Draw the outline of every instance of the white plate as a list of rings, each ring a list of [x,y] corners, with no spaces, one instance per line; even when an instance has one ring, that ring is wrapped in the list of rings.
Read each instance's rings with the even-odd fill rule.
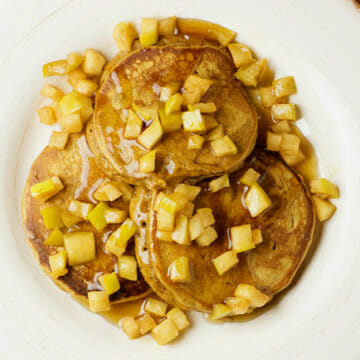
[[[101,358],[112,359],[228,359],[236,357],[267,359],[360,358],[360,308],[357,303],[360,296],[360,266],[359,197],[360,175],[358,158],[360,153],[358,120],[360,72],[360,15],[351,1],[341,0],[216,1],[188,0],[176,1],[66,1],[16,0],[2,4],[0,32],[4,39],[0,54],[0,120],[1,124],[0,181],[1,236],[0,247],[0,359],[7,359],[85,359],[89,360]],[[20,196],[31,162],[47,142],[51,128],[39,124],[35,112],[41,102],[39,92],[44,82],[41,76],[41,65],[47,61],[63,58],[70,50],[81,51],[86,47],[98,48],[110,57],[116,51],[111,35],[114,24],[122,20],[138,21],[141,16],[168,16],[175,13],[179,16],[201,18],[214,21],[237,31],[239,40],[251,46],[259,57],[267,57],[277,76],[295,75],[299,94],[291,100],[301,105],[303,119],[298,123],[314,144],[318,153],[322,175],[340,185],[341,199],[335,203],[339,208],[333,219],[325,226],[320,243],[314,245],[304,271],[280,302],[254,321],[235,324],[213,325],[194,315],[194,326],[178,341],[171,346],[159,347],[148,337],[130,342],[121,331],[98,316],[91,314],[54,286],[39,269],[24,239],[20,219]]]

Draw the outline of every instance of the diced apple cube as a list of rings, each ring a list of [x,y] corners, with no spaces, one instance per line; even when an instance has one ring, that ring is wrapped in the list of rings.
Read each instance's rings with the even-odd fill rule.
[[[177,192],[174,192],[169,195],[169,199],[171,199],[175,204],[175,212],[179,212],[180,211],[185,207],[188,202],[188,197],[185,195],[181,193]]]
[[[121,22],[114,27],[113,33],[113,37],[116,43],[119,50],[124,51],[130,51],[132,47],[133,42],[138,36],[137,32],[133,25],[129,22]]]
[[[149,313],[145,312],[145,313],[137,317],[136,320],[139,325],[139,327],[141,335],[145,335],[146,334],[150,331],[157,325],[155,321],[151,316]]]
[[[111,309],[111,305],[110,303],[108,294],[104,291],[89,291],[88,293],[89,307],[91,312],[99,313],[100,312],[110,311]]]
[[[164,108],[164,106],[160,106],[159,109],[159,115],[162,127],[164,132],[166,133],[174,131],[181,129],[182,125],[181,112],[177,112],[167,115],[166,114]]]
[[[323,196],[323,197],[334,198],[339,198],[339,190],[337,186],[328,180],[324,179],[325,178],[321,178],[319,179],[310,181],[310,189],[312,193],[319,194]]]
[[[52,276],[57,279],[59,277],[63,276],[68,273],[67,264],[67,258],[66,253],[65,251],[61,251],[55,255],[50,255],[49,258],[49,264]]]
[[[179,184],[177,185],[176,186],[174,192],[183,194],[184,195],[188,198],[189,201],[194,201],[196,197],[197,197],[201,190],[201,188],[200,186],[196,186],[185,184]]]
[[[132,281],[137,281],[138,277],[137,276],[137,266],[136,257],[132,256],[123,255],[119,257],[118,262],[118,266],[119,276],[122,278]]]
[[[254,308],[263,306],[271,299],[266,295],[264,294],[254,286],[253,285],[243,284],[239,284],[236,289],[235,292],[235,297],[245,298],[246,299],[250,302],[249,306]]]
[[[246,46],[242,44],[238,43],[232,43],[228,45],[227,46],[231,54],[236,68],[252,64],[255,60],[253,57],[251,50]]]
[[[316,212],[317,217],[319,221],[325,221],[331,218],[335,212],[337,207],[328,200],[315,196],[313,196],[313,201],[315,206]]]
[[[169,100],[171,96],[179,91],[181,86],[180,82],[179,82],[172,81],[165,85],[166,86],[161,87],[160,94],[160,100],[161,102],[165,102]]]
[[[170,242],[174,241],[172,239],[172,232],[170,231],[160,231],[158,230],[156,234],[157,234],[157,239],[161,240],[160,241]]]
[[[266,149],[270,151],[280,151],[280,147],[282,142],[282,135],[280,134],[273,133],[268,131],[266,134]]]
[[[189,258],[185,256],[180,256],[182,257],[178,257],[175,261],[173,261],[169,267],[169,272],[170,278],[173,282],[180,283],[186,283],[191,281],[192,279],[190,267],[190,263]]]
[[[83,125],[83,121],[82,121],[80,113],[75,113],[66,116],[62,116],[59,118],[59,122],[63,130],[64,130],[69,133],[78,133],[82,131]]]
[[[218,126],[218,122],[217,121],[213,115],[203,115],[203,119],[205,123],[206,130],[208,131],[213,129],[217,127]]]
[[[158,27],[159,35],[164,36],[170,36],[175,34],[176,24],[176,16],[171,16],[173,17],[163,18],[161,20],[160,18]]]
[[[237,148],[236,146],[228,135],[226,135],[221,138],[215,140],[210,143],[211,148],[215,155],[219,157],[238,154],[237,153]]]
[[[60,214],[60,209],[57,207],[49,207],[41,209],[41,215],[42,215],[45,227],[50,230],[51,229],[60,228],[64,226]]]
[[[189,202],[187,202],[184,207],[178,214],[180,214],[186,216],[188,218],[189,218],[193,215],[194,207],[195,205],[193,203]]]
[[[265,107],[270,107],[277,102],[276,101],[276,100],[273,93],[273,89],[272,86],[268,86],[264,87],[260,87],[259,89],[259,92],[261,100],[262,105]]]
[[[63,246],[64,244],[64,235],[60,229],[56,228],[52,231],[52,232],[47,238],[44,242],[43,244],[49,246]]]
[[[132,198],[134,192],[134,188],[128,184],[122,181],[114,181],[114,185],[121,191],[122,195],[122,199],[127,202],[129,202]]]
[[[141,119],[138,116],[133,110],[129,109],[128,111],[127,109],[127,115],[126,119],[127,119],[126,125],[124,131],[124,137],[127,139],[136,139],[141,133],[143,124]]]
[[[198,237],[204,232],[205,228],[202,222],[201,216],[197,213],[191,217],[189,221],[189,226],[190,238],[191,240],[195,240]]]
[[[118,186],[118,183],[115,181],[105,181],[99,186],[93,194],[94,199],[98,201],[114,201],[122,196],[122,193]]]
[[[168,115],[175,112],[179,112],[181,109],[182,101],[183,101],[182,97],[180,93],[175,93],[177,94],[172,95],[166,103],[165,106],[164,111],[165,109],[165,114]]]
[[[99,202],[88,214],[87,216],[87,220],[94,226],[97,231],[102,231],[107,225],[106,219],[104,215],[105,211],[110,208],[107,204],[103,202]]]
[[[36,198],[37,199],[46,200],[52,197],[61,191],[64,187],[64,186],[61,181],[61,180],[58,176],[54,176],[49,179],[47,179],[43,181],[33,185],[32,186],[30,190],[32,197]]]
[[[157,150],[152,150],[142,157],[139,161],[139,168],[140,172],[145,173],[150,173],[155,171],[156,151]]]
[[[73,92],[67,94],[61,99],[60,103],[60,109],[63,115],[66,116],[76,113],[80,113],[81,118],[85,123],[89,119],[93,111],[92,102],[90,98],[83,95],[77,92],[73,91]]]
[[[249,187],[253,185],[259,179],[260,175],[260,173],[259,173],[252,168],[249,168],[242,176],[240,179],[240,182]]]
[[[78,93],[82,94],[88,97],[91,97],[97,89],[98,88],[98,84],[97,83],[93,81],[88,79],[83,79],[85,80],[81,80],[76,84],[75,89]]]
[[[221,276],[226,272],[230,270],[233,267],[239,262],[236,251],[227,251],[213,259],[213,262],[216,270],[219,275],[220,276]]]
[[[163,134],[163,130],[158,117],[155,117],[149,127],[147,127],[137,139],[137,141],[147,149],[150,150],[161,140]]]
[[[38,110],[38,115],[41,123],[47,125],[51,125],[55,124],[56,120],[56,118],[53,110],[50,106],[46,106],[39,109]]]
[[[207,138],[209,141],[213,141],[224,137],[225,133],[224,134],[224,129],[222,124],[220,124],[207,134]]]
[[[82,66],[83,67],[83,71],[89,76],[97,76],[101,74],[104,66],[106,62],[106,60],[102,54],[99,51],[91,49],[86,49],[85,52],[84,56],[85,56]]]
[[[206,228],[200,236],[196,238],[196,243],[200,246],[207,246],[214,242],[217,239],[218,235],[215,229],[211,226],[210,226]]]
[[[79,222],[83,221],[83,217],[79,217],[73,214],[70,211],[63,209],[60,210],[60,215],[63,222],[65,226],[69,228],[70,227],[75,224],[79,223]]]
[[[121,326],[126,335],[131,339],[133,339],[137,338],[141,336],[140,328],[140,324],[132,317],[123,317],[121,321]]]
[[[188,149],[191,150],[201,150],[202,147],[205,140],[204,137],[195,134],[195,135],[190,136],[188,140]]]
[[[159,108],[159,104],[156,102],[152,103],[151,105],[141,106],[139,105],[134,102],[132,102],[132,109],[138,114],[145,120],[148,121],[154,119],[157,115]]]
[[[231,309],[230,316],[242,315],[247,313],[249,309],[250,302],[248,299],[240,297],[230,297],[226,299],[226,305]]]
[[[190,324],[190,322],[186,315],[180,308],[176,307],[175,307],[166,314],[166,317],[172,321],[175,325],[179,332],[180,331],[181,331],[188,327]]]
[[[69,266],[73,266],[89,262],[95,259],[95,240],[94,236],[92,232],[72,232],[64,235],[64,244],[68,259]]]
[[[252,235],[251,226],[248,224],[244,225],[242,225],[230,228],[230,234],[232,245],[232,249],[237,253],[243,252],[255,248],[255,246],[252,240]]]
[[[67,82],[74,88],[79,81],[82,80],[87,79],[87,77],[81,67],[79,67],[68,73],[68,75]]]
[[[214,224],[215,223],[215,219],[213,215],[212,209],[208,208],[201,208],[197,210],[197,215],[198,213],[200,217],[203,225],[205,228]]]
[[[116,292],[120,289],[120,285],[119,281],[115,272],[111,272],[113,273],[101,275],[98,279],[100,284],[109,296],[110,295]]]
[[[152,329],[151,334],[153,338],[157,343],[159,345],[164,345],[172,341],[179,335],[179,331],[177,329],[175,325],[170,319],[166,319],[159,324],[154,328]]]
[[[284,97],[289,96],[296,93],[298,91],[297,90],[294,78],[291,76],[287,76],[289,77],[284,77],[273,81],[272,88],[273,86],[273,93],[276,99]]]
[[[68,133],[63,131],[57,132],[58,131],[53,131],[50,138],[49,143],[49,147],[54,148],[59,150],[63,150],[65,148],[68,141]]]
[[[140,39],[141,44],[143,47],[147,47],[156,44],[158,40],[158,20],[154,18],[142,18],[141,21],[141,32],[139,37]]]
[[[127,211],[119,209],[113,208],[109,208],[104,211],[104,216],[106,220],[107,224],[117,224],[121,223],[126,219],[127,215]]]
[[[208,102],[210,103],[204,103],[190,104],[188,105],[188,109],[189,111],[200,110],[201,113],[212,113],[216,111],[216,105],[212,102]]]
[[[64,92],[52,85],[46,84],[45,84],[42,89],[40,93],[43,96],[47,98],[49,98],[56,102],[60,101],[63,96],[64,96]]]
[[[160,192],[157,197],[158,207],[156,204],[156,209],[160,209],[161,208],[170,213],[175,213],[177,208],[177,204],[176,203],[169,195],[165,195],[164,193]]]
[[[284,120],[282,120],[271,126],[271,130],[275,133],[290,133],[291,131],[288,121]]]
[[[175,222],[175,213],[170,213],[165,210],[161,207],[157,212],[157,226],[160,231],[173,231]]]
[[[256,61],[252,64],[239,68],[237,71],[234,75],[237,79],[241,81],[245,86],[249,86],[256,87],[258,84],[265,69],[267,64],[267,60],[266,59],[262,59]]]
[[[259,215],[266,209],[271,206],[272,202],[268,196],[259,184],[255,183],[250,187],[250,188],[246,194],[244,199],[246,207],[247,207],[250,213],[251,217],[255,217]]]
[[[166,303],[156,299],[150,298],[148,298],[145,305],[144,310],[148,312],[153,315],[160,317],[164,317],[166,313],[167,307],[168,306]]]
[[[67,56],[67,67],[66,71],[67,73],[73,70],[82,64],[84,60],[84,56],[78,54],[74,52],[70,52]]]
[[[256,229],[252,230],[252,240],[255,245],[257,245],[263,242],[262,233],[260,229]]]
[[[295,104],[276,104],[272,105],[271,110],[272,115],[275,120],[286,120],[295,121],[296,119],[296,108]]]
[[[202,78],[197,75],[189,75],[185,81],[183,87],[186,90],[183,94],[183,104],[186,105],[192,104],[199,103],[202,96],[206,93],[209,88],[213,83],[213,80],[209,79]]]
[[[177,215],[176,218],[175,224],[175,228],[172,234],[172,239],[176,242],[183,245],[189,245],[190,243],[189,228],[189,221],[187,217],[183,215]]]
[[[299,164],[305,160],[305,156],[301,150],[300,149],[297,153],[282,151],[281,150],[280,154],[282,158],[286,163],[287,165],[292,166]]]
[[[209,317],[210,320],[219,320],[224,318],[230,315],[231,311],[231,308],[228,306],[224,304],[220,303],[213,305],[213,311]]]
[[[85,220],[87,220],[87,218],[91,210],[93,209],[94,205],[90,203],[82,202],[81,202],[77,200],[72,200],[70,203],[69,207],[69,211],[75,215],[84,219]]]
[[[209,182],[209,187],[211,191],[212,192],[216,192],[224,188],[229,187],[230,187],[230,184],[228,174],[225,174]]]
[[[44,77],[60,75],[64,75],[66,73],[67,69],[67,61],[65,60],[57,60],[59,61],[50,62],[46,64],[44,64],[42,68],[43,76]]]
[[[280,146],[280,151],[282,151],[288,153],[296,154],[299,152],[300,144],[300,138],[296,135],[292,134],[282,133],[281,136],[282,136],[282,140]]]
[[[192,111],[182,112],[182,120],[183,126],[185,131],[195,132],[199,132],[207,130],[206,129],[205,123],[200,111],[201,110],[196,110]]]

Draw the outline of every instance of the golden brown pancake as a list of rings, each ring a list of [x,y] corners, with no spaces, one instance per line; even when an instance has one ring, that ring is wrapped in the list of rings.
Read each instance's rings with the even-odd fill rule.
[[[239,166],[254,147],[257,133],[257,120],[255,111],[248,101],[242,85],[232,76],[235,70],[233,61],[226,51],[214,46],[204,45],[202,46],[159,46],[135,51],[124,58],[120,56],[117,63],[107,70],[107,78],[103,78],[101,86],[96,97],[93,125],[97,145],[104,157],[109,161],[116,172],[130,183],[138,184],[144,179],[150,187],[170,181],[178,181],[187,177],[203,177],[234,170]],[[183,81],[193,72],[204,78],[211,78],[214,83],[200,101],[207,102],[214,101],[217,107],[215,117],[236,145],[239,153],[218,158],[210,150],[209,142],[205,142],[202,150],[187,150],[188,137],[192,135],[182,130],[170,132],[164,135],[161,142],[155,147],[157,154],[157,168],[154,173],[144,174],[139,171],[139,159],[148,152],[134,140],[128,140],[123,137],[124,123],[124,110],[115,110],[112,106],[113,93],[120,90],[136,104],[143,107],[159,101],[157,89],[171,81]]]
[[[195,201],[195,209],[205,207],[212,208],[216,222],[215,227],[219,237],[210,246],[201,247],[194,243],[189,246],[180,245],[174,242],[161,242],[156,239],[156,214],[151,210],[149,215],[146,240],[153,269],[161,283],[172,292],[178,303],[198,311],[211,311],[213,303],[223,302],[228,296],[233,296],[236,286],[241,283],[252,284],[271,298],[289,285],[302,262],[311,244],[315,222],[313,207],[310,196],[301,178],[277,157],[266,151],[256,150],[246,161],[241,168],[229,176],[231,186],[216,193],[211,193],[208,188],[208,181],[201,182],[202,191]],[[232,248],[228,235],[229,228],[242,224],[251,224],[252,229],[258,228],[262,230],[263,242],[250,251],[238,254],[239,263],[220,277],[213,266],[213,258]],[[251,218],[248,211],[243,204],[243,196],[247,188],[239,182],[240,177],[250,166],[262,175],[258,181],[272,201],[272,207],[256,218]],[[167,275],[169,265],[180,256],[188,256],[193,268],[194,280],[186,284],[173,283]],[[157,193],[153,191],[153,202]]]
[[[32,165],[24,190],[22,208],[23,224],[26,237],[36,257],[45,273],[50,274],[48,256],[57,253],[56,248],[47,246],[43,243],[52,231],[45,228],[40,211],[42,207],[56,206],[67,210],[70,202],[74,199],[87,202],[96,203],[92,196],[97,187],[107,176],[96,166],[95,161],[88,147],[85,135],[71,135],[65,150],[58,150],[46,147]],[[86,300],[88,290],[98,289],[99,285],[96,280],[99,274],[113,272],[117,258],[104,251],[104,243],[111,233],[119,225],[108,225],[103,231],[97,232],[89,222],[81,222],[68,229],[63,228],[63,232],[74,231],[90,231],[94,233],[96,244],[96,259],[85,264],[69,267],[69,273],[53,281],[60,287],[71,294]],[[138,273],[138,281],[134,282],[119,278],[122,289],[110,296],[111,303],[123,302],[143,297],[149,293],[149,288],[139,271]],[[45,202],[32,197],[30,191],[31,186],[55,175],[60,177],[65,187],[61,192]],[[121,200],[117,200],[110,205],[124,209],[128,209],[128,204]],[[134,256],[134,244],[132,241],[125,252]]]

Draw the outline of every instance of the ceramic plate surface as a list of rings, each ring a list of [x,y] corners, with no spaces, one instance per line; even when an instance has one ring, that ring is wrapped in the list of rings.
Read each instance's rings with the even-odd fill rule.
[[[97,359],[234,359],[360,359],[360,317],[360,234],[359,230],[360,178],[359,162],[360,148],[359,88],[360,80],[360,13],[350,0],[267,0],[205,1],[201,0],[101,1],[18,0],[0,2],[0,126],[0,232],[0,359],[92,360]],[[333,218],[324,228],[320,241],[314,244],[301,273],[283,298],[260,316],[249,322],[218,325],[210,324],[198,314],[191,314],[194,326],[172,345],[158,347],[149,336],[131,342],[121,331],[100,317],[90,313],[57,288],[41,271],[25,241],[21,226],[20,213],[21,192],[31,163],[47,143],[51,129],[38,123],[35,111],[44,102],[38,94],[44,82],[41,76],[41,64],[62,58],[70,51],[82,51],[87,47],[101,49],[109,58],[117,52],[112,37],[113,26],[121,20],[138,21],[141,16],[163,17],[173,15],[211,20],[238,32],[237,40],[247,44],[254,49],[258,57],[267,57],[277,76],[295,75],[299,93],[291,100],[300,105],[302,118],[297,124],[314,145],[318,155],[321,175],[340,185],[341,197],[336,203],[338,210]]]

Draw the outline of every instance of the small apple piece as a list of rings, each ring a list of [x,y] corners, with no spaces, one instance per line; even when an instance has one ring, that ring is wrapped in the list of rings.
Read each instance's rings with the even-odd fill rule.
[[[272,86],[267,86],[265,87],[260,87],[259,89],[259,93],[261,101],[261,104],[265,107],[270,107],[277,102],[276,98],[274,97],[273,90]]]
[[[248,306],[255,308],[264,306],[270,299],[270,297],[264,294],[254,286],[253,285],[243,284],[239,284],[236,289],[235,292],[235,297],[245,298],[246,299],[250,302]]]
[[[113,273],[101,275],[98,279],[100,284],[109,296],[110,295],[116,292],[120,289],[120,285],[119,281],[115,272],[111,272]]]
[[[159,22],[158,29],[160,37],[161,36],[170,36],[175,34],[176,24],[176,16],[171,16],[173,17],[164,18],[160,19]]]
[[[60,60],[52,62],[51,62],[44,64],[42,68],[43,76],[44,77],[60,75],[62,75],[66,74],[67,68],[67,61],[65,60]]]
[[[182,125],[181,112],[177,112],[166,115],[164,108],[164,106],[160,106],[159,109],[159,115],[161,123],[164,133],[167,133],[181,129]]]
[[[119,257],[118,262],[118,266],[119,276],[122,278],[132,281],[137,281],[138,277],[137,276],[137,266],[136,257],[132,256],[123,255]]]
[[[252,64],[255,60],[250,49],[246,46],[242,44],[238,43],[232,43],[227,45],[228,48],[231,54],[236,68]]]
[[[198,213],[200,217],[203,225],[205,228],[214,224],[215,224],[215,219],[211,208],[201,208],[197,210],[197,215]]]
[[[183,87],[186,91],[182,94],[183,96],[183,104],[186,105],[199,103],[202,97],[213,83],[213,80],[209,79],[202,78],[197,75],[189,75],[186,79],[184,83]]]
[[[58,176],[54,176],[50,178],[36,184],[32,185],[32,186],[30,190],[32,197],[45,201],[60,192],[64,187],[64,186],[61,181],[61,180]]]
[[[179,112],[181,109],[182,101],[183,101],[182,97],[180,93],[175,93],[177,94],[172,95],[166,103],[165,106],[164,111],[165,109],[165,114],[168,115],[172,113]]]
[[[162,192],[160,192],[157,197],[156,202],[159,205],[156,205],[156,210],[160,210],[158,209],[161,208],[170,213],[175,213],[176,211],[176,206],[177,208],[176,202],[172,199],[171,199],[169,195],[166,195]]]
[[[286,120],[295,121],[296,119],[296,108],[295,104],[276,104],[272,105],[271,110],[272,115],[275,120]]]
[[[75,113],[69,115],[60,117],[59,122],[63,130],[69,133],[78,133],[82,131],[83,127],[83,121],[82,121],[80,113]]]
[[[175,325],[170,319],[166,319],[159,324],[154,328],[152,329],[151,334],[153,338],[157,343],[159,345],[164,345],[172,341],[179,335],[179,331],[178,331],[176,326]]]
[[[175,212],[180,212],[185,207],[188,202],[188,199],[186,195],[176,192],[174,192],[169,195],[169,199],[171,199],[175,204]]]
[[[64,96],[64,92],[54,86],[49,84],[45,84],[40,92],[41,95],[47,98],[49,98],[56,102],[60,101],[63,96]]]
[[[255,183],[250,187],[250,188],[246,194],[245,197],[244,202],[250,213],[251,217],[255,217],[259,215],[266,209],[270,207],[272,203],[269,197],[268,196],[259,184]]]
[[[325,178],[321,178],[319,179],[310,181],[310,191],[313,193],[318,194],[324,197],[329,198],[339,198],[339,190],[337,186],[328,180],[324,179]]]
[[[234,75],[237,79],[241,81],[245,86],[249,86],[256,87],[260,81],[263,73],[266,68],[267,64],[267,60],[266,59],[262,59],[256,61],[252,64],[239,68],[235,74]]]
[[[89,203],[83,202],[81,202],[77,200],[72,200],[70,203],[69,207],[69,211],[73,214],[86,220],[91,210],[93,209],[94,205]]]
[[[313,201],[315,206],[316,212],[317,217],[319,221],[325,221],[331,218],[337,209],[335,205],[333,204],[328,200],[315,196],[313,196]]]
[[[270,151],[280,151],[281,147],[282,139],[282,135],[271,132],[268,131],[266,134],[266,149]]]
[[[260,229],[256,229],[252,230],[252,240],[255,245],[257,245],[263,242],[262,233]]]
[[[210,145],[212,150],[217,157],[219,157],[238,154],[237,153],[237,148],[236,146],[228,135],[223,136],[223,137],[210,142]]]
[[[136,104],[138,103],[133,102],[131,106],[133,110],[145,120],[147,121],[151,120],[156,117],[159,109],[159,104],[156,102],[155,102],[150,105],[143,106]]]
[[[141,119],[138,116],[133,110],[129,109],[128,111],[127,109],[127,114],[126,118],[127,120],[126,125],[124,131],[124,137],[127,139],[136,139],[141,133],[143,124]]]
[[[292,95],[297,93],[297,90],[294,78],[291,76],[287,76],[289,77],[284,77],[273,81],[272,85],[273,89],[273,93],[276,99]]]
[[[122,196],[122,193],[118,186],[118,182],[114,181],[104,181],[96,190],[93,194],[94,199],[98,201],[114,201]]]
[[[217,126],[211,131],[207,134],[207,138],[209,141],[213,141],[224,137],[225,134],[224,129],[222,124],[221,124]]]
[[[66,72],[68,73],[76,68],[82,64],[84,60],[84,56],[78,54],[74,52],[70,52],[67,56],[67,67]]]
[[[282,120],[271,126],[271,130],[275,133],[281,134],[282,133],[290,133],[291,131],[289,124],[287,120]]]
[[[121,321],[121,326],[126,335],[131,339],[133,339],[137,338],[141,336],[140,328],[140,324],[132,317],[123,317]]]
[[[152,120],[152,122],[149,127],[147,127],[137,139],[137,141],[147,149],[150,150],[161,140],[163,134],[163,130],[158,117],[157,117]]]
[[[242,315],[247,313],[249,309],[250,302],[248,299],[240,297],[230,297],[226,299],[226,305],[231,309],[231,313],[228,315],[233,316]]]
[[[107,224],[117,224],[121,223],[126,219],[127,215],[127,211],[119,209],[113,208],[109,208],[104,211],[104,216],[106,220]]]
[[[98,84],[97,83],[93,81],[88,79],[83,79],[85,80],[80,80],[76,85],[74,89],[79,93],[85,95],[83,96],[91,97],[97,89],[98,88]]]
[[[201,114],[200,110],[196,110],[192,111],[182,112],[182,118],[183,126],[185,131],[193,132],[197,132],[206,131],[206,128],[204,120]]]
[[[136,320],[139,325],[139,328],[141,335],[144,335],[151,331],[157,324],[156,323],[149,313],[145,312],[145,313],[137,317]]]
[[[84,123],[91,117],[93,110],[92,102],[90,98],[79,93],[74,91],[63,96],[59,104],[61,112],[64,116],[68,116],[75,113],[79,113]]]
[[[129,22],[121,22],[114,27],[113,33],[113,37],[116,43],[119,50],[124,51],[130,51],[132,47],[133,42],[138,36],[137,32],[133,25]]]
[[[134,188],[128,184],[122,181],[114,181],[113,184],[121,191],[122,195],[122,199],[127,202],[129,202],[132,198],[134,192]]]
[[[61,150],[65,149],[66,146],[68,141],[68,133],[64,131],[53,131],[50,137],[48,146],[56,149]]]
[[[49,207],[41,209],[41,215],[42,215],[45,227],[50,230],[53,229],[58,228],[62,228],[64,225],[61,218],[60,213],[60,209],[57,207]]]
[[[192,279],[190,267],[190,263],[189,258],[185,256],[181,256],[171,263],[169,267],[169,274],[170,278],[173,282],[180,283],[186,283],[191,281]]]
[[[300,138],[296,135],[292,134],[282,133],[281,136],[282,136],[282,140],[280,146],[280,151],[293,154],[295,155],[299,152],[300,148]]]
[[[224,304],[220,303],[218,304],[214,304],[213,307],[213,311],[209,317],[210,320],[219,320],[224,318],[230,315],[231,311],[231,308]]]
[[[52,231],[52,232],[47,238],[44,242],[43,244],[49,246],[63,246],[64,244],[64,235],[60,229],[56,228]]]
[[[204,232],[205,228],[202,222],[201,216],[197,213],[191,217],[189,221],[189,226],[190,238],[191,240],[195,240],[198,237]]]
[[[211,130],[215,128],[219,125],[217,121],[213,115],[210,115],[206,114],[208,115],[203,115],[203,118],[205,123],[206,129],[207,131]]]
[[[190,243],[189,228],[189,221],[187,217],[183,215],[177,215],[176,218],[175,225],[176,223],[175,228],[172,234],[172,239],[179,244],[185,245],[189,245]]]
[[[204,137],[195,134],[195,135],[190,136],[188,139],[188,149],[191,150],[201,150],[202,147],[205,140]]]
[[[200,236],[196,238],[196,243],[200,246],[207,246],[214,242],[217,239],[218,235],[215,229],[211,226],[210,226],[206,228]]]
[[[102,231],[107,225],[106,219],[104,215],[105,211],[110,208],[107,204],[103,202],[99,202],[88,214],[87,216],[87,220],[94,226],[97,231]]]
[[[61,251],[55,255],[50,255],[49,258],[49,264],[51,272],[51,275],[56,279],[59,277],[63,276],[68,273],[67,264],[67,256],[65,251]]]
[[[175,307],[166,314],[166,317],[172,321],[175,325],[179,332],[180,331],[181,331],[188,327],[190,324],[190,322],[186,315],[180,308],[176,307]]]
[[[111,305],[110,303],[108,294],[104,291],[89,291],[88,293],[89,307],[91,312],[99,313],[100,312],[110,311],[111,309]]]
[[[67,82],[74,88],[79,81],[87,79],[87,77],[81,67],[78,67],[68,73],[68,75]]]
[[[144,309],[151,314],[160,317],[164,317],[166,313],[167,307],[168,306],[166,303],[156,299],[150,298],[148,298],[145,305]]]
[[[282,151],[280,153],[281,156],[288,166],[293,166],[299,164],[305,160],[305,156],[301,150],[300,149],[297,153]]]
[[[183,194],[184,195],[188,198],[189,201],[194,201],[196,197],[197,197],[201,190],[201,187],[199,186],[190,185],[186,184],[179,184],[177,185],[176,186],[174,192]]]
[[[142,157],[139,161],[139,168],[140,172],[145,173],[150,173],[155,171],[156,155],[156,150],[152,150]]]
[[[179,82],[172,81],[165,85],[166,86],[161,87],[160,94],[160,101],[163,102],[167,102],[173,94],[177,93],[180,89],[181,85],[181,83]]]
[[[252,235],[251,226],[248,224],[244,225],[242,225],[230,228],[230,234],[232,245],[232,249],[237,253],[239,253],[247,251],[251,249],[255,248],[255,246],[252,240]]]
[[[260,173],[259,173],[252,168],[249,168],[242,176],[240,179],[240,182],[245,185],[250,187],[259,179],[260,175]]]
[[[195,205],[193,203],[189,202],[187,202],[184,207],[178,214],[181,215],[179,214],[186,216],[188,218],[190,218],[193,214]]]
[[[95,259],[95,241],[94,236],[92,232],[72,232],[64,235],[64,244],[68,259],[69,266],[73,266],[89,262]]]
[[[236,251],[227,251],[215,258],[213,261],[215,268],[219,276],[221,276],[226,272],[230,270],[233,267],[239,262]]]
[[[69,228],[70,227],[75,224],[79,223],[79,222],[83,221],[83,217],[79,217],[73,214],[70,211],[63,209],[60,210],[60,215],[64,225]]]
[[[217,178],[209,182],[209,187],[211,191],[212,192],[216,192],[224,188],[230,187],[230,184],[228,174],[224,174],[224,175]]]
[[[160,231],[173,231],[175,223],[175,213],[170,213],[165,210],[161,207],[157,212],[157,226]]]
[[[45,106],[37,110],[37,112],[41,123],[47,125],[52,125],[56,123],[56,118],[53,109],[49,106]]]
[[[212,102],[208,102],[210,103],[204,103],[190,104],[188,105],[188,109],[189,111],[200,110],[201,113],[212,113],[216,111],[217,110],[216,105]]]
[[[82,63],[83,70],[87,76],[97,76],[101,74],[106,61],[105,57],[98,51],[93,49],[86,49],[85,51],[83,65]]]
[[[156,44],[158,40],[158,20],[154,18],[142,18],[141,21],[141,32],[139,37],[140,39],[141,44],[143,47],[147,47]]]

